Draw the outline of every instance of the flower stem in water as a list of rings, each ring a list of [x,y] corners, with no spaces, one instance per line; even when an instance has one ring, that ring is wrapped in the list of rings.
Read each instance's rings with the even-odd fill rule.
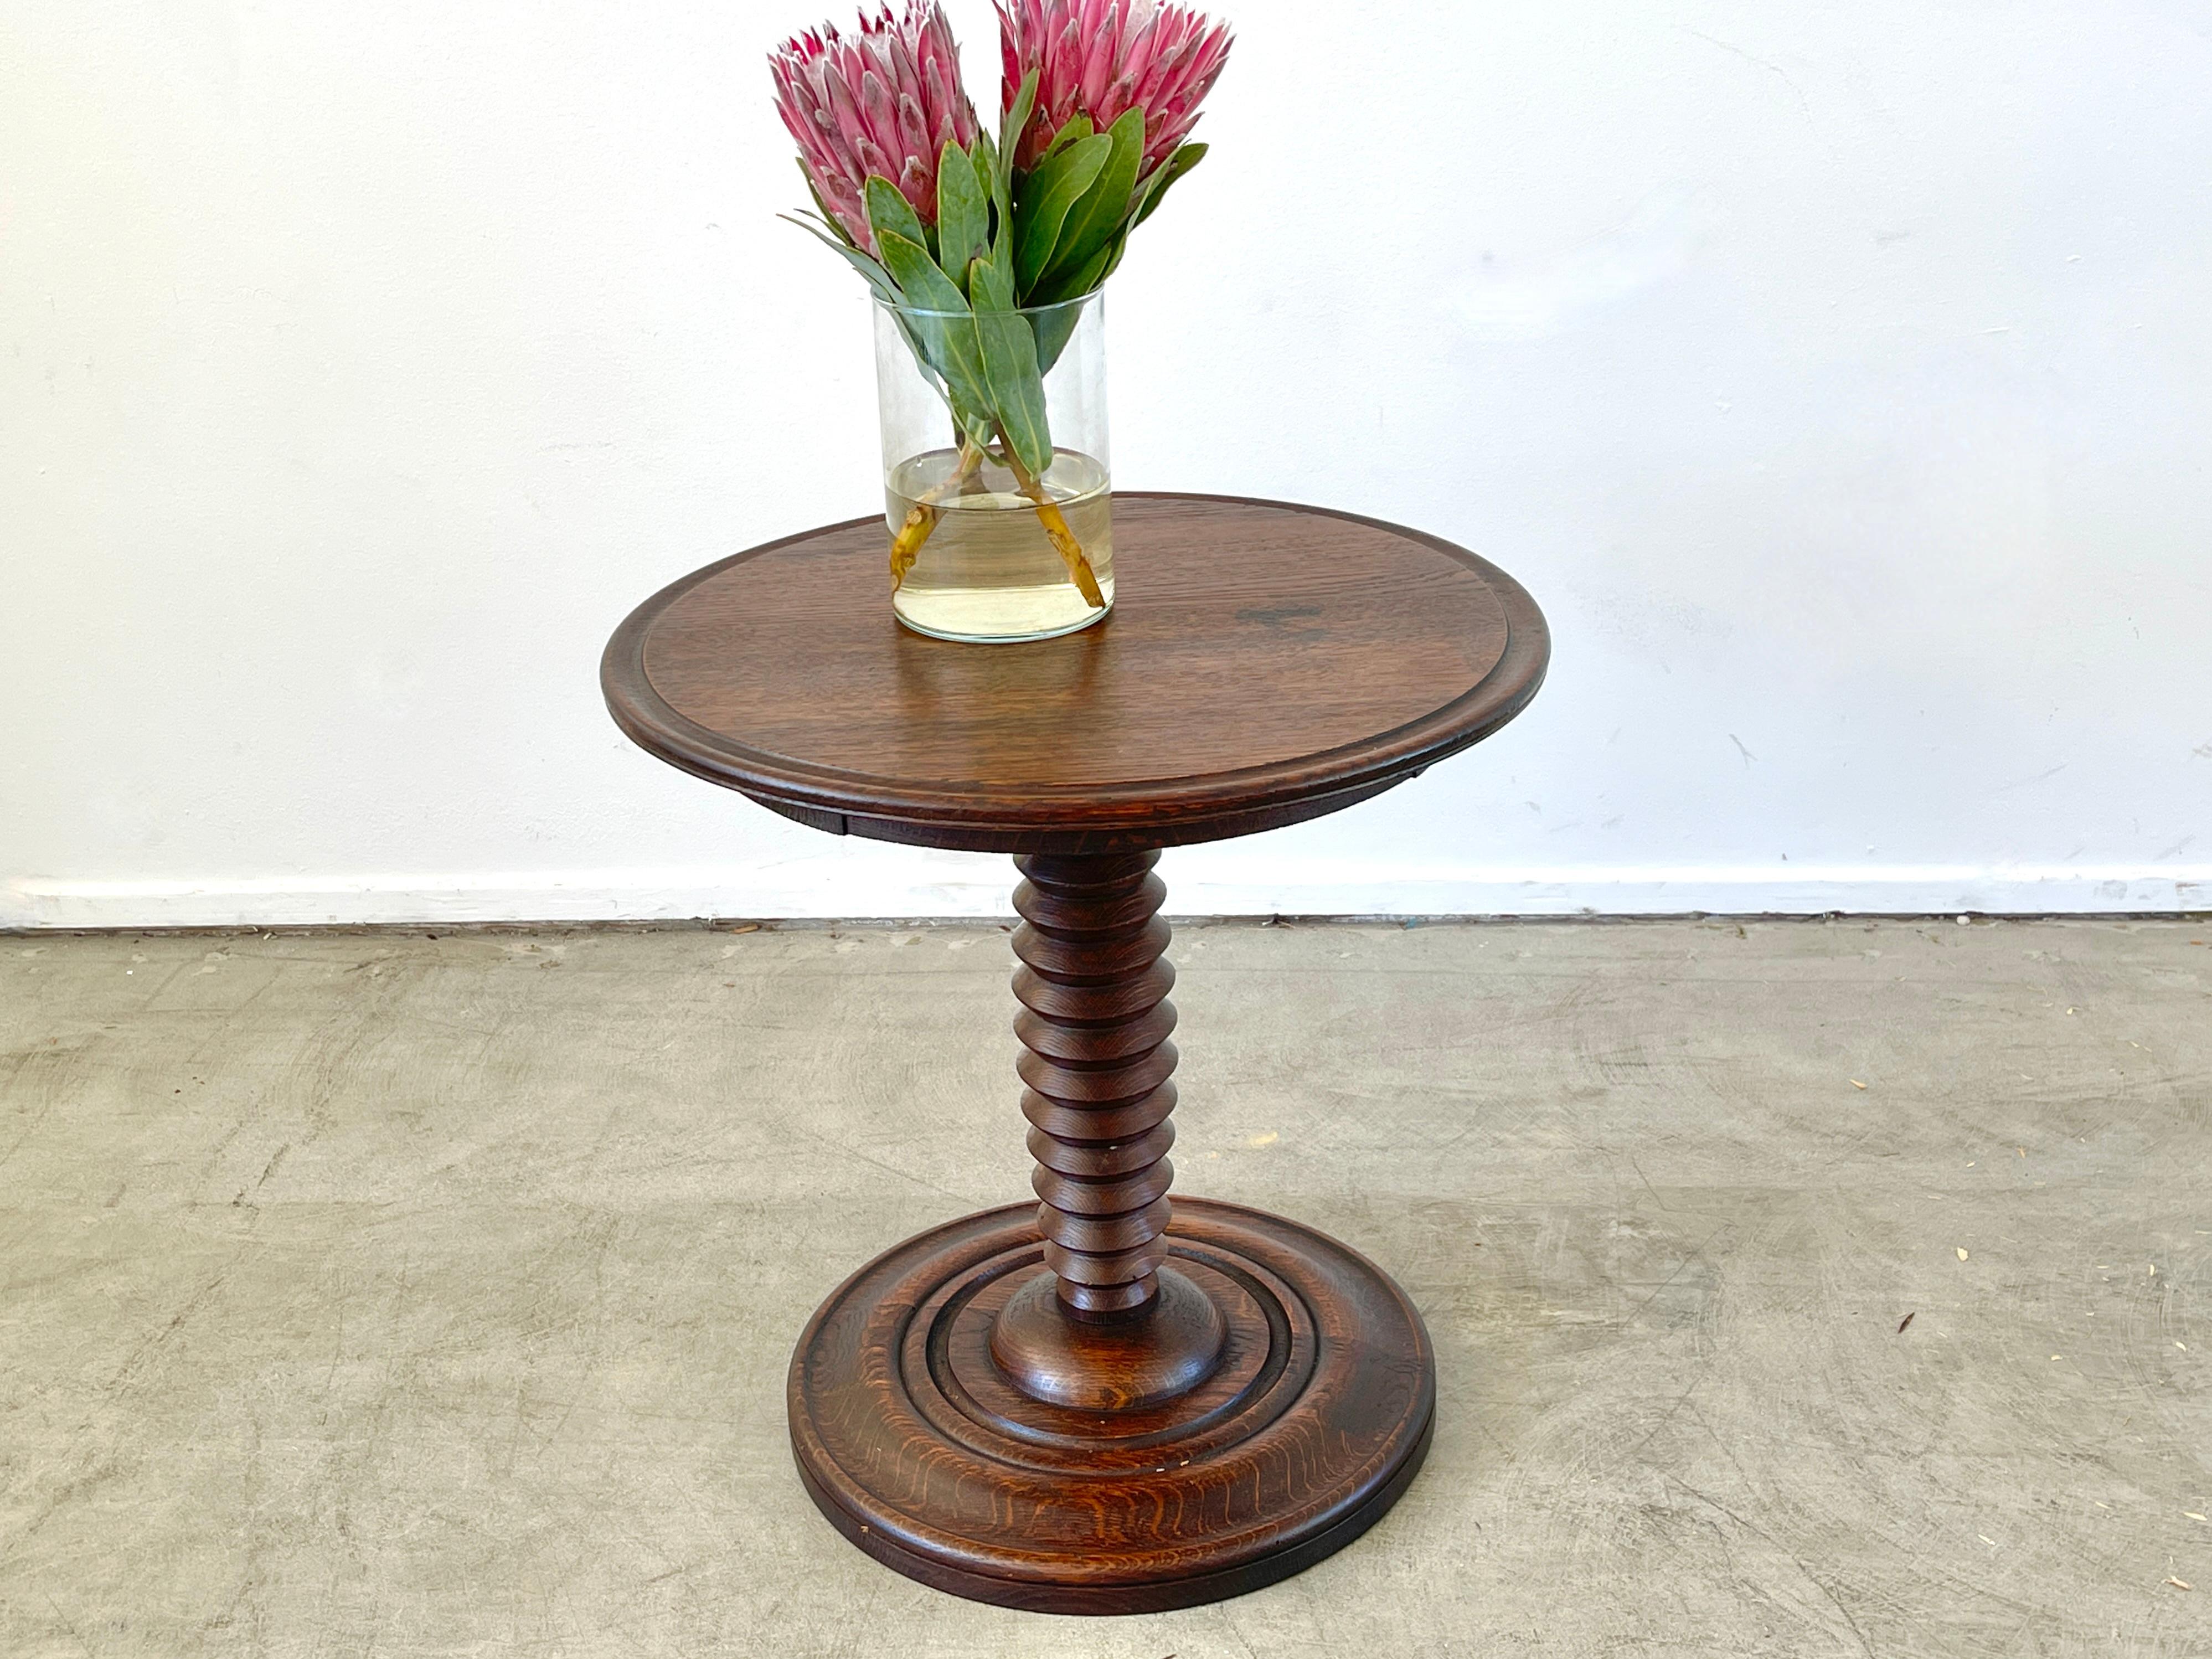
[[[892,590],[897,591],[917,559],[920,551],[942,515],[935,503],[951,495],[964,493],[979,473],[986,452],[971,440],[963,438],[958,453],[957,470],[927,490],[908,511],[890,546],[890,562]]]
[[[1032,502],[1045,535],[1068,569],[1071,578],[1087,604],[1102,610],[1106,603],[1090,562],[1060,508],[1037,477],[1027,471],[1001,436],[1000,450],[988,452],[969,439],[963,438],[955,471],[926,491],[909,509],[891,544],[889,557],[892,589],[898,590],[942,515],[936,503],[951,495],[967,493],[975,479],[987,456],[1004,461],[1015,477],[1018,491]]]
[[[1057,504],[1036,477],[1024,468],[1009,444],[1005,446],[1006,462],[1014,475],[1019,492],[1031,501],[1046,536],[1068,568],[1069,574],[1087,604],[1102,610],[1106,603],[1090,562]]]

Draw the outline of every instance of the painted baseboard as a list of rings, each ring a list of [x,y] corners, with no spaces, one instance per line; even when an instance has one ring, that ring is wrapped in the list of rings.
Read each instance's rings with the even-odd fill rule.
[[[1600,866],[1326,866],[1302,860],[1279,865],[1194,849],[1170,855],[1170,915],[1375,915],[1378,916],[1909,914],[2187,913],[2212,909],[2212,865],[2129,866],[1922,865]],[[935,857],[922,873],[893,860],[877,869],[836,857],[783,860],[756,870],[712,866],[146,881],[9,880],[0,890],[0,929],[45,929],[670,920],[699,918],[960,918],[1008,915],[1013,873],[1004,860]]]

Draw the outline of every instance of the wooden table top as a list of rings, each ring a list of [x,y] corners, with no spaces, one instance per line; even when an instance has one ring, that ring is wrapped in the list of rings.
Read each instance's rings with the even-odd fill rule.
[[[859,520],[768,544],[686,575],[639,606],[613,635],[602,660],[602,687],[617,723],[649,753],[820,829],[933,846],[1006,852],[1100,852],[1220,839],[1317,816],[1381,792],[1498,729],[1533,698],[1548,661],[1548,630],[1534,600],[1503,570],[1441,539],[1375,520],[1304,506],[1212,496],[1115,492],[1113,506],[1116,606],[1106,619],[1080,633],[1018,645],[947,642],[900,628],[884,592],[882,520]]]

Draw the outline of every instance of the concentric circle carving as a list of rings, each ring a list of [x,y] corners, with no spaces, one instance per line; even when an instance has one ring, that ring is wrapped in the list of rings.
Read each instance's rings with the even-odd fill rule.
[[[1298,1224],[1230,1204],[1178,1197],[1166,1236],[1169,1262],[1213,1299],[1228,1328],[1222,1358],[1203,1383],[1166,1404],[1120,1412],[1081,1411],[1030,1399],[1002,1376],[989,1353],[991,1320],[1044,1263],[1033,1206],[1011,1206],[965,1218],[902,1244],[858,1273],[818,1310],[793,1356],[789,1396],[794,1452],[811,1495],[839,1530],[884,1562],[927,1583],[983,1601],[1067,1613],[1187,1606],[1276,1581],[1349,1542],[1387,1510],[1420,1464],[1434,1406],[1433,1358],[1418,1315],[1393,1282],[1353,1250]]]

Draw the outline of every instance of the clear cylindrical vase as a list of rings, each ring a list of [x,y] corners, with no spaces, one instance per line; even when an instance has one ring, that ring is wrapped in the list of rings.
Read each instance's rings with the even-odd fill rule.
[[[1035,640],[1076,631],[1106,616],[1114,596],[1102,293],[1055,305],[1002,312],[949,313],[876,302],[875,339],[893,607],[899,622],[918,632],[950,640],[997,643]]]

